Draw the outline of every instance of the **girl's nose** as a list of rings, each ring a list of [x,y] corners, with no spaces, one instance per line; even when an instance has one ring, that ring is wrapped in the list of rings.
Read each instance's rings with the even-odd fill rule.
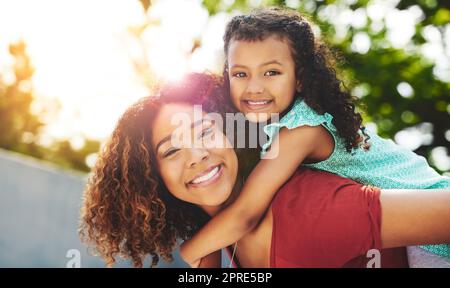
[[[209,152],[207,149],[203,148],[191,148],[190,151],[190,157],[187,163],[188,168],[194,167],[196,165],[208,159],[209,157]]]
[[[253,94],[260,94],[264,92],[264,87],[263,85],[258,79],[254,78],[249,80],[247,88],[247,92]]]

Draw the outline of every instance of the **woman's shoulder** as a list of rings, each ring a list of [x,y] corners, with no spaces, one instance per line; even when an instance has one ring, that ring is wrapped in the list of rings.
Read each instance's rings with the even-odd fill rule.
[[[307,267],[342,267],[347,262],[373,248],[381,248],[381,238],[380,234],[381,220],[381,208],[379,200],[379,191],[375,190],[365,191],[362,185],[358,183],[331,173],[303,168],[298,170],[288,182],[280,189],[272,203],[274,234],[274,252],[278,258]]]
[[[326,215],[320,215],[322,220],[327,221],[326,219],[343,214],[357,213],[357,210],[349,211],[347,210],[359,207],[364,210],[367,206],[365,203],[378,195],[362,193],[363,189],[363,185],[350,179],[331,173],[323,171],[300,167],[294,174],[281,188],[276,195],[272,203],[274,213],[280,214],[291,213],[291,217],[294,214],[303,215],[307,211],[314,213],[318,213],[317,207],[322,207],[322,211],[328,210]]]
[[[379,189],[369,189],[356,181],[331,173],[302,167],[296,171],[294,175],[283,185],[276,195],[272,203],[272,210],[275,218],[281,219],[294,217],[300,221],[308,222],[314,219],[324,227],[332,227],[338,224],[339,219],[352,219],[366,214],[371,211],[376,214],[380,214]]]
[[[283,186],[280,190],[284,191],[285,190],[291,193],[305,193],[309,197],[313,199],[317,198],[320,195],[328,194],[331,196],[339,191],[342,191],[342,188],[346,187],[345,191],[349,188],[355,188],[360,189],[363,185],[351,179],[342,177],[338,175],[329,172],[302,167],[299,167],[293,175]],[[314,191],[317,193],[306,193],[309,191]],[[348,192],[344,192],[342,193],[350,193]]]

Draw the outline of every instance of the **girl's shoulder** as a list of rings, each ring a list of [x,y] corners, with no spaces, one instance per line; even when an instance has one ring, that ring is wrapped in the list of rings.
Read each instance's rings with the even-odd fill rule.
[[[278,122],[274,122],[267,125],[263,127],[263,131],[268,135],[268,141],[262,145],[262,155],[264,155],[270,146],[273,141],[274,137],[278,134],[281,128],[285,127],[288,129],[294,129],[301,126],[313,126],[311,127],[322,125],[326,127],[331,133],[336,132],[336,128],[332,123],[333,117],[328,113],[320,114],[318,113],[308,105],[306,103],[303,99],[297,98],[294,102],[292,107]]]
[[[328,113],[320,114],[312,108],[301,98],[297,98],[294,103],[290,111],[285,114],[280,120],[280,124],[290,129],[292,129],[301,126],[316,126],[324,124],[332,125],[333,116]]]

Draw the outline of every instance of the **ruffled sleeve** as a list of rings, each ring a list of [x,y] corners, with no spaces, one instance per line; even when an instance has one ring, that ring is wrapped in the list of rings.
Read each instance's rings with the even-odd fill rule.
[[[268,140],[262,147],[261,157],[265,154],[272,143],[273,140],[277,135],[282,127],[285,127],[289,129],[293,129],[302,126],[312,126],[325,125],[327,129],[332,130],[336,130],[332,122],[333,117],[329,113],[319,114],[305,103],[303,99],[296,99],[292,108],[279,122],[269,124],[263,127],[264,132],[268,135]]]

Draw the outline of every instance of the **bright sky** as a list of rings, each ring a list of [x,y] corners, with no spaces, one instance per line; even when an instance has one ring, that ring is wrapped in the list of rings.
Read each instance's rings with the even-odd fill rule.
[[[5,80],[14,80],[7,72],[12,60],[8,53],[8,44],[23,38],[28,46],[28,52],[36,69],[33,79],[33,86],[38,99],[55,98],[60,100],[62,105],[57,118],[52,120],[45,133],[54,138],[69,138],[76,142],[85,136],[102,139],[109,135],[117,119],[126,108],[137,99],[148,94],[148,89],[143,85],[143,81],[136,73],[131,59],[142,56],[143,52],[128,31],[129,27],[136,27],[146,21],[146,16],[139,1],[123,0],[110,1],[104,0],[39,0],[1,0],[0,5],[0,67],[1,77]],[[208,12],[202,7],[200,0],[164,0],[155,2],[148,16],[159,24],[145,30],[143,37],[149,62],[155,71],[161,78],[171,80],[176,79],[186,72],[193,70],[198,71],[218,69],[221,58],[222,43],[220,39],[228,16],[220,14],[208,20]],[[192,40],[197,37],[204,37],[203,46],[189,60],[185,56],[192,47]]]

